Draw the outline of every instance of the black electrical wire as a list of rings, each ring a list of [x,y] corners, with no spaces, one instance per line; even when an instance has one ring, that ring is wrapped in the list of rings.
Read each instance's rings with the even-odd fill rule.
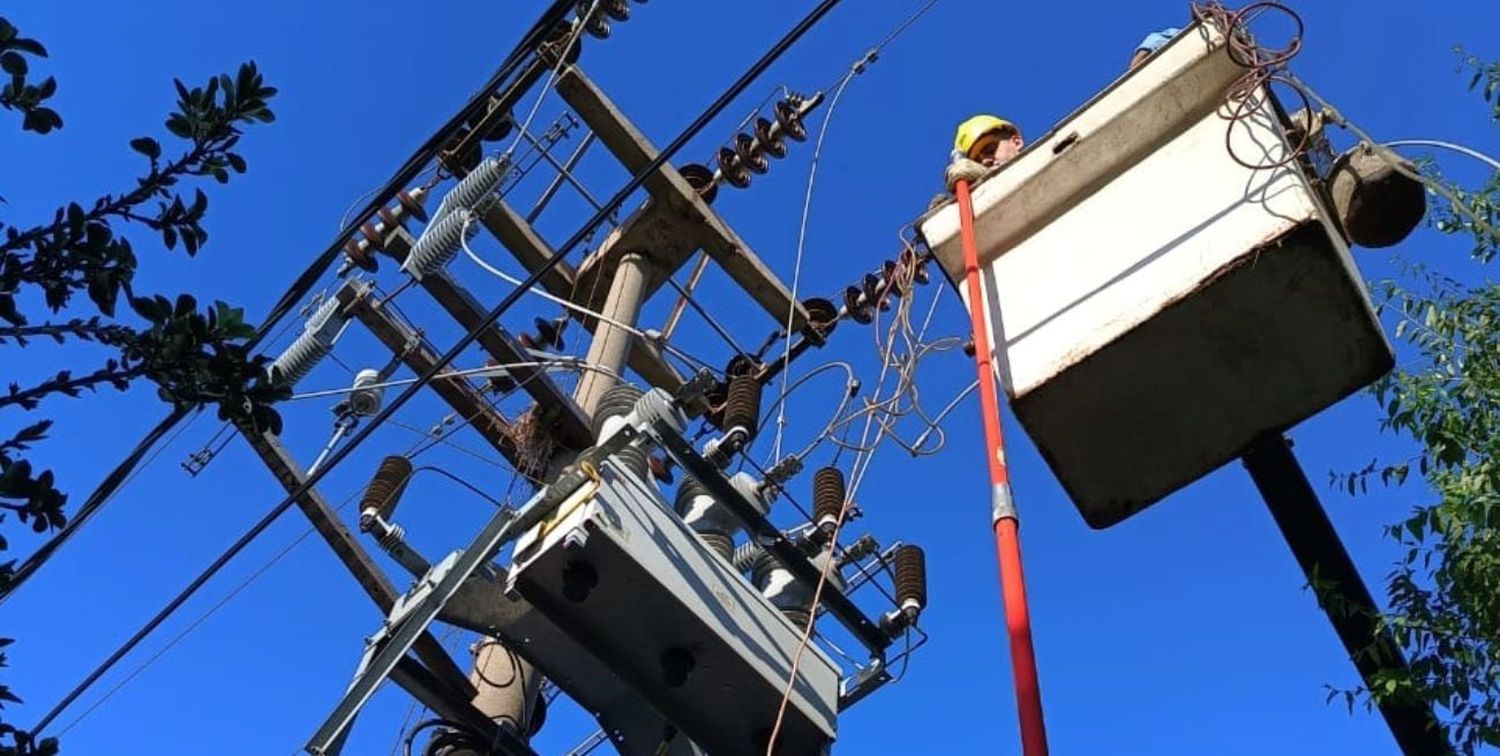
[[[440,373],[544,276],[558,265],[617,208],[644,184],[646,180],[700,132],[793,44],[838,4],[839,0],[821,0],[817,6],[748,69],[677,137],[661,151],[562,245],[552,257],[512,291],[412,384],[405,389],[327,459],[326,463],[311,474],[218,557],[186,587],[71,691],[31,729],[30,736],[34,739],[65,709],[169,617],[242,550],[267,529],[304,494],[336,467],[435,376]]]
[[[252,351],[285,316],[294,310],[341,255],[343,247],[363,221],[391,201],[399,190],[415,178],[457,127],[488,104],[489,97],[520,65],[554,27],[570,12],[573,4],[567,0],[555,0],[506,58],[495,72],[458,113],[431,135],[338,235],[325,252],[300,274],[272,308],[246,347]],[[106,477],[55,535],[19,564],[8,581],[0,589],[0,604],[24,583],[108,501],[156,443],[193,411],[193,407],[179,406],[159,422]]]

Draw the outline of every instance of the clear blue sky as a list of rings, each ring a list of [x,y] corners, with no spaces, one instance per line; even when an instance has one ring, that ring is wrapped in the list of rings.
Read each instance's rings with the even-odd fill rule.
[[[484,79],[543,3],[267,2],[244,5],[155,0],[149,2],[12,5],[5,14],[54,54],[37,69],[57,76],[64,131],[45,138],[4,128],[6,221],[39,223],[58,203],[127,187],[140,162],[126,141],[162,131],[174,74],[195,83],[253,57],[281,94],[273,104],[279,119],[245,137],[250,173],[211,193],[209,246],[195,261],[157,250],[138,234],[143,286],[233,301],[257,318],[333,235],[344,207],[379,182]],[[1380,754],[1396,750],[1379,716],[1324,703],[1324,685],[1352,685],[1357,678],[1242,469],[1232,464],[1112,531],[1089,531],[1011,417],[1007,419],[1049,733],[1056,754]],[[1146,31],[1186,21],[1182,0],[1053,4],[944,0],[848,89],[830,130],[813,205],[802,291],[830,294],[895,251],[895,230],[920,212],[937,185],[954,123],[975,111],[999,111],[1036,136],[1110,82]],[[300,745],[340,694],[379,615],[326,551],[312,538],[64,737],[69,753],[290,753]],[[840,753],[1013,753],[1019,748],[989,522],[979,412],[971,399],[950,421],[948,450],[918,461],[886,448],[858,498],[868,515],[855,529],[926,546],[933,604],[923,621],[933,638],[901,680],[841,719]],[[5,678],[28,702],[5,712],[27,726],[282,494],[239,443],[195,479],[177,465],[215,429],[207,417],[194,425],[2,610],[4,634],[18,637]],[[1447,137],[1495,152],[1497,135],[1455,69],[1454,43],[1494,58],[1500,6],[1475,0],[1446,3],[1297,3],[1309,30],[1295,70],[1379,137]],[[581,65],[662,145],[813,3],[647,3],[604,44],[589,41]],[[164,411],[150,389],[44,405],[59,427],[35,458],[54,467],[77,501]],[[686,152],[703,159],[743,113],[777,82],[808,91],[825,84],[918,4],[915,0],[844,3]],[[790,273],[810,145],[798,145],[749,191],[722,190],[717,207],[771,266]],[[1405,447],[1377,431],[1373,402],[1359,395],[1294,430],[1299,456],[1315,481]],[[403,514],[416,544],[432,556],[460,544],[486,513],[481,502],[434,478],[414,487]],[[1368,581],[1378,584],[1393,556],[1378,527],[1402,516],[1421,491],[1353,500],[1330,492],[1325,502]],[[121,668],[129,670],[305,529],[293,511]],[[365,710],[348,753],[386,753],[409,704],[403,693],[388,688]],[[335,502],[356,491],[381,456],[411,445],[411,432],[389,427],[331,476],[324,490]],[[309,460],[328,434],[328,405],[312,401],[287,407],[289,445]],[[924,396],[941,403],[972,378],[972,364],[955,353],[923,364]],[[756,343],[772,324],[728,295],[718,275],[707,291],[744,342]],[[575,708],[559,707],[536,744],[543,754],[563,751],[592,729]],[[1459,245],[1424,230],[1402,252],[1475,277]],[[26,381],[74,354],[42,345],[6,357],[5,378]],[[793,441],[821,428],[835,380],[794,402]],[[494,467],[445,449],[432,458],[494,489],[506,480]],[[868,331],[844,324],[828,354],[873,364]],[[571,197],[543,219],[542,232],[560,242],[584,215]],[[626,176],[598,150],[582,171],[603,196]],[[357,327],[339,352],[355,368],[384,361]],[[489,301],[506,291],[462,259],[454,269]],[[934,332],[961,333],[967,319],[947,292]],[[400,413],[403,423],[426,428],[441,411],[427,398]],[[329,362],[304,387],[341,387],[349,377]],[[696,326],[683,345],[724,359],[723,348]],[[1360,252],[1359,262],[1373,278],[1391,272],[1385,254]],[[17,556],[39,541],[12,525],[5,529]],[[431,310],[411,295],[400,301],[416,317]],[[492,241],[479,250],[515,270]],[[505,319],[522,327],[538,307]],[[433,327],[444,347],[457,332]],[[647,310],[659,323],[665,300]]]

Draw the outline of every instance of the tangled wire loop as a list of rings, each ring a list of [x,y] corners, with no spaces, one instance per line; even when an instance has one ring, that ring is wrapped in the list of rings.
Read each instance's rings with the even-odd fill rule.
[[[1226,36],[1226,53],[1235,64],[1246,69],[1246,73],[1230,85],[1226,93],[1226,101],[1230,108],[1229,123],[1225,139],[1226,150],[1238,164],[1252,170],[1273,170],[1289,164],[1307,151],[1313,140],[1313,128],[1298,128],[1298,141],[1280,157],[1269,162],[1253,162],[1244,160],[1235,152],[1233,141],[1235,126],[1262,110],[1272,84],[1279,83],[1293,91],[1301,101],[1301,111],[1310,123],[1312,109],[1311,100],[1296,80],[1284,74],[1287,65],[1302,49],[1304,22],[1298,13],[1275,0],[1267,0],[1249,4],[1233,12],[1217,2],[1191,3],[1194,20],[1215,26]],[[1285,47],[1277,49],[1266,48],[1258,44],[1250,32],[1249,23],[1267,11],[1279,11],[1290,19],[1294,30]]]

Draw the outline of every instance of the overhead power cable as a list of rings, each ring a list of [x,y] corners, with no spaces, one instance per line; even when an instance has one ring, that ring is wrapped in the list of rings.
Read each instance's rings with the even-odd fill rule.
[[[506,81],[545,38],[546,34],[567,16],[573,4],[567,0],[555,0],[505,59],[483,87],[474,94],[458,113],[432,134],[367,203],[348,225],[341,229],[334,241],[300,274],[272,308],[246,346],[250,351],[261,343],[274,327],[302,301],[339,257],[345,244],[357,230],[360,223],[392,200],[397,192],[413,180],[431,160],[454,130],[487,105],[492,92]],[[155,445],[175,426],[196,409],[189,406],[179,406],[167,415],[140,440],[132,451],[105,478],[55,535],[19,564],[8,582],[0,588],[0,604],[22,585],[110,499]]]
[[[178,609],[243,549],[266,530],[306,492],[332,471],[435,376],[441,373],[530,288],[563,261],[601,223],[719,114],[792,45],[838,4],[839,0],[821,0],[818,5],[747,70],[678,136],[642,169],[559,248],[554,256],[530,275],[523,285],[511,291],[413,384],[399,394],[344,445],[330,456],[324,466],[310,475],[217,558],[183,590],[77,685],[33,727],[29,734],[35,740],[54,719]]]

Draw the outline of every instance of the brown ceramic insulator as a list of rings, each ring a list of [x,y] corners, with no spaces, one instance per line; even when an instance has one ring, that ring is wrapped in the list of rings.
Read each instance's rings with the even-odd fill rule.
[[[368,272],[377,272],[379,263],[371,253],[369,245],[351,237],[344,245],[343,250],[347,258],[355,265]]]
[[[627,21],[630,17],[630,8],[625,0],[603,0],[602,9],[609,17],[617,21]]]
[[[886,260],[882,265],[883,285],[891,292],[898,296],[902,296],[905,292],[898,278],[899,270],[896,262],[891,260]]]
[[[384,247],[383,240],[386,227],[369,222],[367,222],[361,225],[360,230],[371,250],[382,250]]]
[[[751,182],[751,173],[740,156],[735,150],[725,147],[719,150],[717,154],[717,163],[724,180],[732,186],[738,188],[747,188]]]
[[[425,209],[425,202],[429,193],[425,188],[417,187],[410,190],[404,190],[397,193],[397,202],[402,211],[407,215],[425,223],[430,219]]]
[[[859,287],[850,285],[844,292],[844,305],[850,316],[854,321],[860,324],[870,324],[873,319],[873,310],[862,297],[862,293]]]
[[[360,509],[361,513],[373,509],[383,519],[389,519],[400,499],[412,474],[413,468],[410,460],[405,456],[393,455],[385,458],[381,463],[361,499]],[[362,523],[362,530],[368,530]]]
[[[705,166],[697,163],[689,163],[681,166],[678,171],[687,182],[699,195],[705,203],[712,204],[717,194],[717,184],[713,178],[713,172]]]
[[[925,608],[927,604],[927,583],[925,571],[925,555],[920,547],[912,545],[904,545],[896,548],[891,558],[894,572],[895,594],[898,605],[904,606],[909,602],[915,603],[918,608]]]
[[[830,300],[822,298],[810,298],[802,302],[808,314],[809,335],[820,344],[833,332],[839,321],[838,307]]]
[[[813,482],[813,517],[815,525],[826,532],[833,528],[844,505],[846,497],[845,479],[841,469],[830,466],[821,468],[815,472]]]
[[[377,210],[377,215],[384,227],[389,229],[401,226],[402,217],[398,209],[394,207],[383,207]]]
[[[752,375],[738,375],[730,379],[724,414],[724,428],[729,429],[737,427],[743,428],[751,439],[757,433],[763,386]]]
[[[779,134],[772,135],[772,122],[764,117],[756,118],[754,129],[756,138],[764,152],[776,158],[784,158],[789,152],[786,144]]]
[[[777,102],[774,106],[774,111],[777,121],[782,125],[782,134],[798,142],[806,141],[808,137],[800,110],[790,99],[784,99]]]
[[[735,152],[739,157],[742,164],[757,174],[765,174],[769,168],[769,162],[754,138],[747,134],[741,133],[735,137]]]

